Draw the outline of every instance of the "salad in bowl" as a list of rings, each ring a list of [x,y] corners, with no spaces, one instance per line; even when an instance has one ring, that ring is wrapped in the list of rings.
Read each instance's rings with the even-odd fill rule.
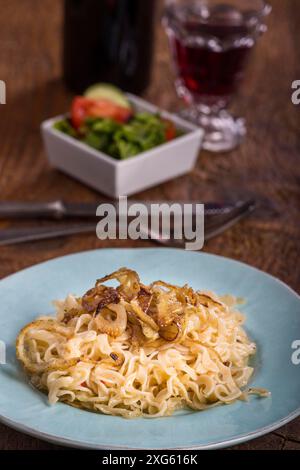
[[[149,112],[136,112],[126,95],[118,88],[109,84],[100,83],[92,86],[87,89],[83,96],[76,96],[72,102],[69,116],[54,123],[54,128],[71,136],[116,159],[123,160],[137,155],[174,139],[183,133],[176,128],[173,122],[157,113],[153,114]]]

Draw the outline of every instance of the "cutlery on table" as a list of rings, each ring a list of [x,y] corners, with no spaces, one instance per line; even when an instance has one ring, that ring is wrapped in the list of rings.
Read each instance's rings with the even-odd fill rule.
[[[55,200],[57,201],[45,202],[0,202],[0,218],[10,219],[13,218],[40,218],[61,220],[65,218],[70,218],[74,217],[79,218],[89,218],[96,217],[96,210],[101,203],[108,203],[113,205],[118,211],[118,202],[112,201],[85,202],[81,203],[73,202],[65,202],[61,200]],[[212,216],[227,214],[231,211],[242,206],[246,201],[238,201],[233,203],[217,203],[211,202],[205,203],[205,215]],[[155,203],[161,203],[167,201],[135,201],[131,199],[127,201],[128,205],[141,202],[145,205],[149,205]],[[195,204],[197,201],[176,201],[176,203],[191,203]]]
[[[66,213],[68,217],[74,216],[81,217],[95,217],[96,203],[92,214],[92,204],[64,204],[62,207],[60,203],[30,203],[29,205],[25,203],[0,203],[0,217],[4,217],[6,211],[6,218],[18,218],[22,216],[30,218],[34,217],[63,218]],[[84,222],[73,224],[70,223],[58,224],[54,226],[46,226],[18,228],[10,228],[0,230],[0,245],[5,245],[60,237],[75,234],[95,232],[96,228],[95,222]],[[239,201],[234,204],[220,204],[210,203],[205,205],[205,241],[220,234],[244,217],[251,213],[255,208],[255,202],[251,200],[249,201]],[[171,246],[184,247],[187,240],[164,239],[157,233],[145,228],[144,230],[149,239],[165,246]]]

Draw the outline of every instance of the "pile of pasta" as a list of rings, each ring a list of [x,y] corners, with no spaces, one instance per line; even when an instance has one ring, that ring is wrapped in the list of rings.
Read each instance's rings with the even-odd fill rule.
[[[187,285],[180,287],[158,280],[147,286],[142,284],[136,272],[124,267],[117,271],[98,280],[93,288],[80,297],[70,295],[64,300],[55,301],[56,317],[41,317],[24,327],[19,334],[16,345],[17,355],[34,386],[48,395],[51,404],[61,401],[87,410],[126,417],[154,417],[171,415],[175,410],[186,407],[196,410],[202,410],[222,403],[229,404],[238,399],[246,399],[251,392],[265,397],[269,393],[263,389],[245,389],[254,369],[248,365],[250,356],[255,354],[256,346],[248,337],[243,327],[244,317],[236,308],[236,298],[229,296],[220,298],[209,292],[195,291]],[[108,286],[106,282],[112,280],[117,287]]]

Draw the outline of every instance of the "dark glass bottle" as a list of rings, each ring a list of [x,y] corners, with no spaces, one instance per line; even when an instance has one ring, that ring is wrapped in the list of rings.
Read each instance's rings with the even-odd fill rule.
[[[147,86],[149,82],[153,47],[153,31],[156,0],[65,0],[64,7],[64,39],[63,60],[64,78],[67,86],[76,93],[82,93],[86,87],[97,82],[108,82],[117,85],[126,91],[141,93]]]

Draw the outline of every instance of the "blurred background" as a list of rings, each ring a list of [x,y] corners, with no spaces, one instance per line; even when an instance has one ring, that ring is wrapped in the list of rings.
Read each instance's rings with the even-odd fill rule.
[[[298,250],[292,240],[299,236],[297,228],[299,217],[299,108],[291,103],[291,82],[300,77],[298,32],[300,24],[300,12],[297,0],[270,0],[273,10],[267,21],[268,31],[260,40],[254,51],[241,88],[232,108],[247,119],[248,134],[242,145],[232,152],[215,154],[202,151],[195,169],[192,173],[138,194],[137,198],[162,199],[222,200],[253,196],[266,202],[265,207],[254,217],[207,244],[206,250],[224,254],[223,248],[226,244],[226,254],[253,262],[253,249],[261,267],[274,271],[274,257],[278,276],[287,279],[293,270],[292,287],[298,287],[294,274],[295,269],[299,271],[297,260]],[[49,167],[38,127],[43,120],[64,112],[69,108],[73,94],[65,85],[63,78],[63,14],[64,2],[60,0],[1,0],[1,9],[6,13],[0,17],[0,78],[7,83],[7,105],[0,105],[0,198],[7,200],[100,200],[103,196]],[[158,0],[154,18],[153,59],[149,84],[142,96],[166,110],[176,111],[182,106],[174,87],[174,77],[166,34],[161,24],[163,1]],[[64,252],[96,246],[100,243],[91,236],[73,238],[52,241],[26,246],[26,260],[23,256],[15,256],[16,251],[23,254],[24,246],[8,247],[1,252],[1,276],[35,260],[37,251],[42,259]],[[4,220],[1,226],[7,226]]]
[[[273,10],[267,20],[268,32],[262,36],[255,49],[245,74],[245,78],[231,109],[247,119],[247,136],[238,148],[228,153],[213,153],[201,151],[195,168],[191,173],[137,194],[136,199],[152,199],[210,201],[254,198],[260,202],[260,208],[250,217],[205,245],[204,250],[244,261],[277,276],[299,292],[300,288],[299,238],[300,202],[300,133],[300,108],[291,102],[291,85],[294,80],[300,80],[300,6],[298,0],[269,0]],[[62,199],[72,201],[96,201],[104,199],[102,195],[52,168],[48,164],[40,133],[40,125],[43,120],[67,111],[74,93],[66,85],[63,79],[63,16],[64,2],[60,0],[0,0],[0,79],[5,81],[7,89],[6,104],[0,106],[0,201],[47,201]],[[158,0],[153,20],[154,32],[139,45],[147,51],[153,48],[153,61],[150,71],[149,82],[144,90],[139,89],[141,83],[134,84],[133,88],[152,103],[171,111],[178,111],[182,106],[174,87],[174,77],[167,37],[161,23],[163,0]],[[26,266],[67,253],[105,246],[152,246],[152,242],[134,241],[100,241],[93,234],[56,239],[23,245],[0,247],[0,278]],[[289,448],[300,448],[299,420],[276,432],[240,447]],[[3,448],[35,448],[51,446],[2,427],[0,432]],[[139,0],[139,6],[152,10],[151,2]],[[0,228],[8,227],[10,223],[2,219]]]

